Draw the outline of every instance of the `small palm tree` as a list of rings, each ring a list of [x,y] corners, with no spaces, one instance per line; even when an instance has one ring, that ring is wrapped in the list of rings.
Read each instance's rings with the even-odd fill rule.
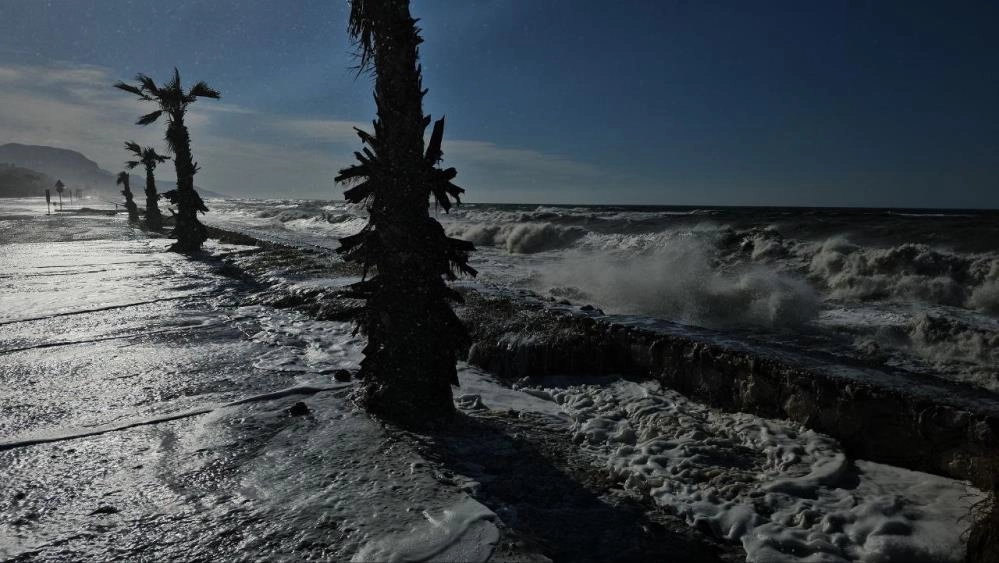
[[[154,172],[158,164],[167,161],[170,157],[158,154],[154,148],[150,147],[143,148],[133,141],[126,141],[125,149],[135,155],[137,160],[126,161],[126,167],[130,170],[140,165],[144,166],[146,173],[146,184],[145,188],[146,202],[146,224],[149,229],[158,231],[162,229],[162,216],[158,207],[159,194],[157,192]]]
[[[125,197],[125,205],[128,215],[128,219],[130,223],[138,223],[138,210],[133,198],[133,195],[130,189],[130,178],[128,172],[122,171],[117,176],[117,184],[123,187],[121,194]]]
[[[62,183],[61,180],[57,180],[54,187],[57,192],[59,196],[59,201],[60,211],[62,208],[62,194],[65,189],[65,184]]]
[[[149,77],[140,73],[136,78],[137,86],[119,82],[114,85],[118,89],[137,95],[140,100],[152,102],[158,105],[159,109],[139,118],[136,123],[140,125],[148,125],[157,121],[165,113],[167,117],[166,141],[174,157],[178,187],[163,194],[169,201],[177,206],[176,225],[172,234],[178,241],[171,246],[171,250],[182,252],[192,252],[198,250],[207,238],[207,231],[197,218],[197,214],[209,211],[194,188],[194,176],[199,169],[192,156],[189,132],[184,122],[188,106],[199,98],[220,99],[220,93],[203,82],[198,82],[185,92],[182,87],[179,72],[175,67],[174,78],[160,87]]]
[[[454,279],[460,271],[474,276],[476,271],[468,265],[468,252],[474,250],[472,243],[447,237],[441,225],[427,212],[430,195],[447,212],[464,190],[449,182],[456,176],[455,168],[439,169],[444,120],[435,122],[428,145],[424,146],[424,133],[432,119],[422,113],[423,94],[417,47],[422,40],[409,10],[409,0],[352,0],[348,32],[358,44],[361,70],[374,70],[377,113],[372,134],[356,131],[366,147],[356,154],[360,163],[340,171],[335,181],[357,184],[343,193],[349,202],[367,202],[369,222],[359,233],[342,239],[338,251],[364,267],[366,278],[351,287],[353,294],[366,300],[366,308],[358,324],[368,339],[361,365],[365,405],[375,414],[409,426],[439,425],[454,414],[451,384],[457,385],[456,360],[460,351],[470,343],[467,331],[448,303],[461,300],[459,294],[447,286],[445,279]],[[367,273],[371,267],[377,272],[368,280]]]

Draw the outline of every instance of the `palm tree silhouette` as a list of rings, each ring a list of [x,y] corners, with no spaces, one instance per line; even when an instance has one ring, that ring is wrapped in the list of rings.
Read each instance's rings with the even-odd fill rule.
[[[54,185],[54,187],[57,192],[59,196],[59,201],[60,211],[62,208],[62,194],[65,188],[65,184],[62,183],[61,180],[57,180],[57,181]]]
[[[197,218],[197,213],[209,211],[194,188],[194,176],[199,169],[192,157],[189,132],[183,121],[189,105],[199,98],[220,99],[220,93],[203,82],[198,82],[185,92],[182,87],[179,72],[175,67],[173,78],[160,87],[149,77],[140,73],[136,76],[137,86],[119,82],[114,85],[118,89],[137,95],[140,100],[158,103],[159,109],[139,118],[136,123],[140,125],[147,125],[156,121],[165,113],[168,119],[166,137],[169,148],[173,152],[177,178],[177,189],[166,192],[163,196],[178,207],[173,235],[177,240],[169,249],[180,252],[192,252],[198,250],[207,238],[207,231]]]
[[[170,159],[168,156],[159,155],[154,148],[150,147],[143,148],[133,141],[126,141],[125,146],[126,150],[134,154],[138,160],[131,160],[126,162],[126,166],[130,171],[142,163],[146,172],[146,184],[145,188],[146,202],[146,224],[149,229],[158,231],[162,229],[162,216],[158,207],[159,194],[157,192],[154,171],[157,165]]]
[[[461,272],[474,276],[477,272],[467,264],[469,252],[475,249],[471,243],[447,237],[441,225],[427,212],[430,195],[446,212],[464,191],[450,182],[456,175],[455,168],[439,169],[444,119],[435,122],[428,145],[424,146],[424,133],[432,118],[422,113],[422,88],[417,46],[422,41],[406,0],[352,0],[348,31],[357,44],[361,71],[374,70],[377,113],[372,134],[356,130],[365,147],[355,154],[360,163],[341,170],[335,181],[355,185],[343,194],[349,202],[368,204],[369,222],[359,233],[343,238],[339,250],[347,260],[362,263],[366,275],[350,288],[353,295],[367,300],[358,326],[368,338],[361,367],[365,404],[371,412],[404,425],[420,427],[439,425],[455,413],[450,386],[457,383],[455,363],[459,352],[469,344],[468,332],[450,307],[449,301],[460,301],[460,295],[444,283]],[[372,267],[376,274],[366,277]]]
[[[128,219],[130,223],[138,223],[138,210],[133,198],[133,195],[130,189],[130,178],[128,173],[124,171],[118,173],[116,183],[123,187],[121,194],[125,197],[125,207],[128,213]]]

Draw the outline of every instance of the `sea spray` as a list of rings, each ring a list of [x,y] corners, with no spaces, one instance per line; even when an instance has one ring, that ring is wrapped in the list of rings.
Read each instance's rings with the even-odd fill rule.
[[[815,317],[819,307],[819,297],[807,282],[794,276],[759,267],[749,266],[723,270],[713,267],[707,247],[697,240],[687,239],[667,247],[635,256],[625,257],[611,253],[579,253],[571,255],[556,263],[541,268],[543,284],[552,287],[571,287],[577,289],[581,298],[585,297],[604,307],[619,312],[660,316],[687,323],[710,327],[753,325],[775,328],[788,328],[802,325]]]

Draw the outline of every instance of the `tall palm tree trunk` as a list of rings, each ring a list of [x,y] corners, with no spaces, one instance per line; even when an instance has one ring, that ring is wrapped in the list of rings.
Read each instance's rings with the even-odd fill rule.
[[[146,204],[146,211],[145,215],[147,228],[151,230],[158,231],[162,229],[163,221],[158,205],[159,194],[157,192],[154,172],[155,164],[145,163],[146,177],[146,184],[145,188]]]
[[[197,218],[197,212],[208,212],[206,207],[194,188],[194,176],[196,172],[196,166],[193,161],[190,145],[190,137],[181,115],[171,116],[167,131],[167,138],[175,155],[174,160],[177,178],[177,189],[175,194],[171,196],[172,200],[178,207],[174,232],[177,242],[170,248],[183,252],[190,252],[200,249],[202,244],[207,238],[207,231]]]
[[[450,307],[449,300],[457,297],[441,277],[449,272],[448,253],[449,241],[439,223],[428,215],[428,171],[432,167],[424,153],[423,132],[429,122],[423,115],[421,80],[417,48],[421,41],[406,0],[381,0],[376,8],[370,9],[378,120],[374,125],[380,171],[368,180],[375,185],[369,216],[367,241],[359,245],[362,261],[378,270],[374,278],[359,285],[358,294],[366,298],[367,306],[360,324],[368,338],[361,373],[364,382],[364,400],[367,408],[377,415],[408,426],[440,425],[454,414],[451,385],[457,383],[455,363],[458,352],[469,344],[467,332]],[[354,245],[347,238],[343,248]]]
[[[134,199],[133,194],[130,188],[130,180],[128,174],[123,172],[119,177],[119,182],[123,187],[122,194],[125,198],[125,207],[128,214],[128,219],[130,223],[138,223],[138,209]]]

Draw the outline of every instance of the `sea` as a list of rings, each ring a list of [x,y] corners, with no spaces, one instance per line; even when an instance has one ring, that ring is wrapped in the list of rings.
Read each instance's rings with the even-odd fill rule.
[[[999,211],[985,210],[484,204],[470,203],[449,211],[432,210],[449,235],[476,243],[471,263],[479,272],[474,284],[528,290],[547,298],[598,307],[606,313],[664,320],[713,330],[726,337],[781,344],[798,351],[946,379],[993,392],[999,391]],[[335,249],[339,238],[356,232],[367,222],[364,208],[336,201],[268,199],[214,200],[204,222],[246,232],[265,239]]]

